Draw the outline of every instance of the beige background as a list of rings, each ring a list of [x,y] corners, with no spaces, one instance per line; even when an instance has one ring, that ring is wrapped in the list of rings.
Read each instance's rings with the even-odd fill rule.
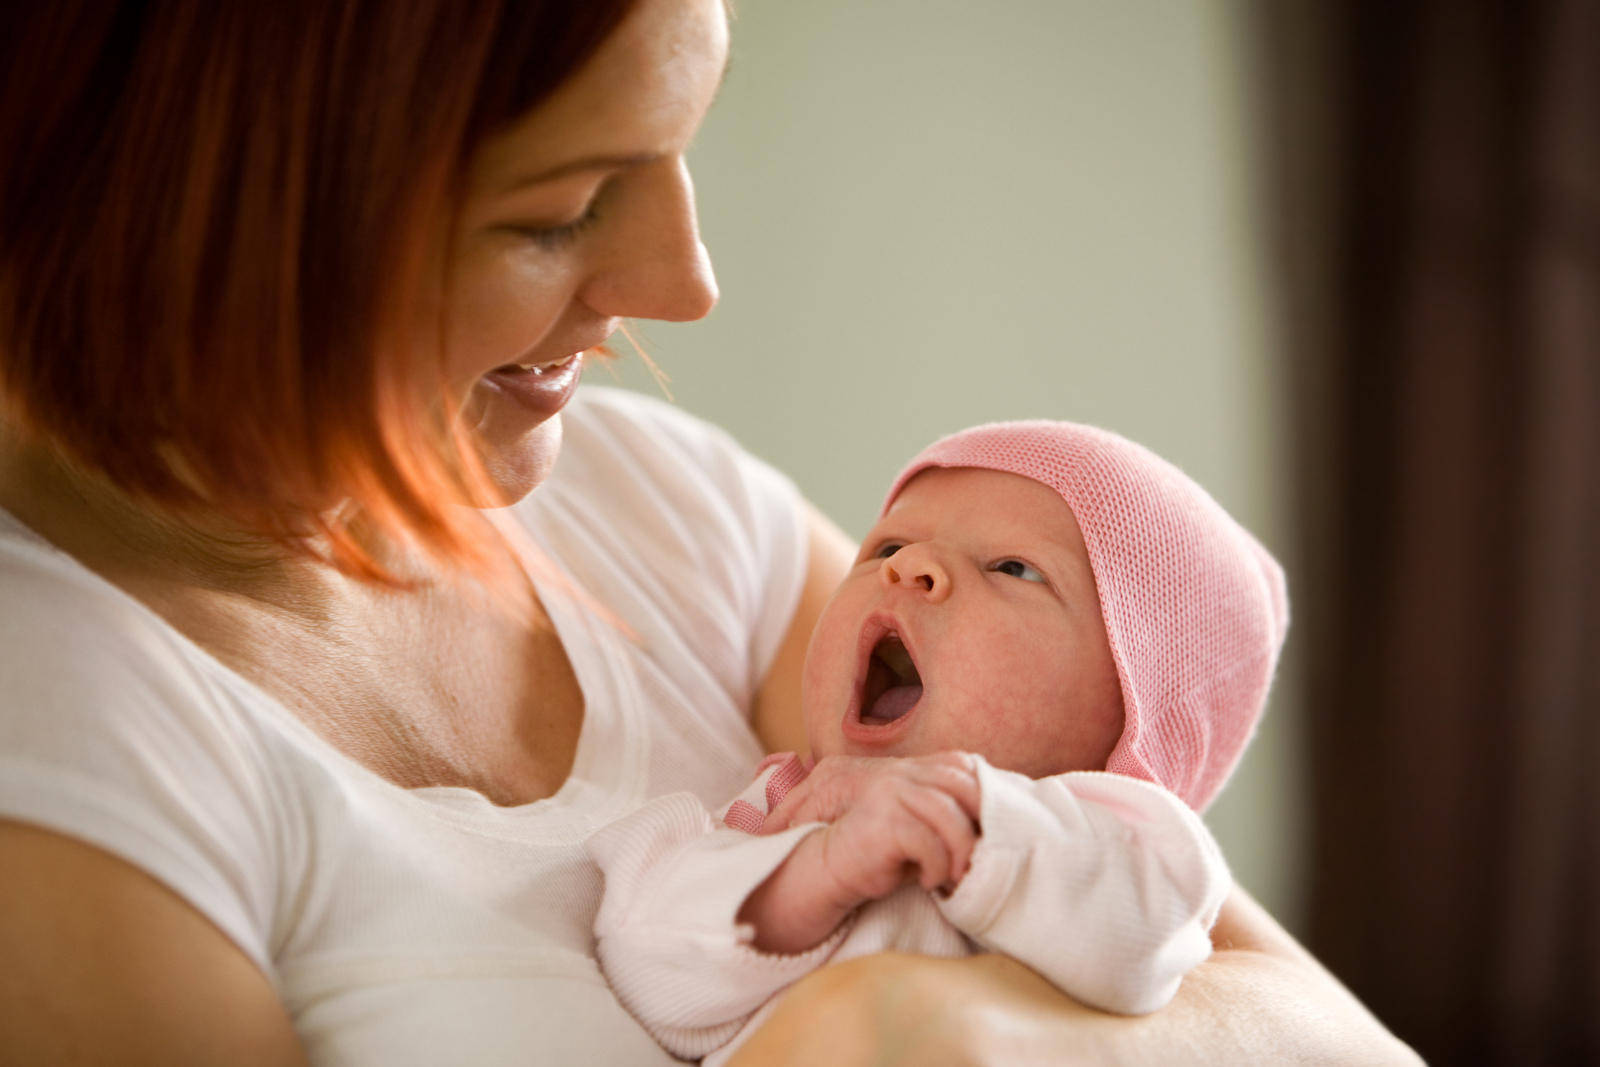
[[[1275,551],[1291,571],[1282,357],[1272,349],[1270,291],[1263,271],[1253,174],[1247,55],[1239,9],[1226,0],[741,0],[730,77],[692,155],[704,229],[723,294],[709,321],[689,326],[647,325],[642,329],[681,406],[716,422],[787,473],[852,535],[864,533],[897,466],[934,437],[979,420],[1053,416],[1103,424],[1149,445],[1187,470]],[[1292,630],[1289,655],[1267,718],[1240,771],[1208,816],[1238,877],[1293,929],[1301,925],[1302,799]],[[625,384],[653,390],[633,359],[620,369]]]

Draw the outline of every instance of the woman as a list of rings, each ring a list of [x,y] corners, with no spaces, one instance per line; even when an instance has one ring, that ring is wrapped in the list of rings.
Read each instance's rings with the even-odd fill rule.
[[[761,747],[795,747],[799,658],[821,604],[852,552],[779,478],[712,430],[655,403],[604,391],[573,398],[582,362],[628,317],[695,320],[716,300],[683,158],[727,61],[727,23],[719,0],[228,4],[174,0],[162,4],[54,3],[8,17],[0,183],[0,814],[0,1060],[23,1062],[666,1062],[596,978],[588,929],[599,888],[579,849],[584,833],[653,794],[688,787],[710,800],[731,792]],[[1057,1061],[1068,1050],[1141,1059],[1402,1058],[1406,1052],[1242,896],[1226,909],[1216,952],[1165,1014],[1135,1022],[1083,1011],[1007,960],[939,961],[883,956],[824,971],[800,986],[750,1051],[751,1063],[870,1057],[904,1047],[903,1062]]]

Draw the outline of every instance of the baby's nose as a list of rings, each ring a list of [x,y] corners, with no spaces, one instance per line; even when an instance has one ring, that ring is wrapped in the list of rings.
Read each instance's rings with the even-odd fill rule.
[[[883,560],[880,570],[880,577],[887,586],[920,589],[930,602],[939,603],[949,596],[951,585],[949,573],[930,549],[920,545],[907,545]]]

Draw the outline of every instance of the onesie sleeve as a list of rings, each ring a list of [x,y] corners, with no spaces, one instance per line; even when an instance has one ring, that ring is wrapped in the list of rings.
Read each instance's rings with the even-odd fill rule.
[[[734,921],[743,902],[818,824],[805,824],[762,837],[720,824],[690,793],[663,796],[589,837],[585,849],[605,874],[604,896],[595,923],[597,953],[604,975],[619,999],[661,1045],[676,1056],[697,1060],[729,1042],[765,1002],[829,959],[846,936],[848,923],[819,945],[801,954],[765,954],[751,946],[752,930]],[[783,765],[770,759],[751,786],[723,810],[726,823],[739,824],[738,811],[766,812],[773,772]]]
[[[216,701],[180,639],[140,606],[86,574],[75,576],[65,558],[22,566],[0,555],[0,751],[0,816],[83,840],[132,864],[166,885],[223,931],[271,977],[271,934],[281,838],[278,804],[242,726]]]
[[[1036,780],[992,767],[979,759],[981,835],[968,872],[952,895],[937,903],[947,919],[977,943],[1026,963],[1074,998],[1103,1010],[1132,1015],[1155,1011],[1172,999],[1184,974],[1211,954],[1209,932],[1231,882],[1219,848],[1199,817],[1176,796],[1150,782],[1103,772],[1073,772]]]

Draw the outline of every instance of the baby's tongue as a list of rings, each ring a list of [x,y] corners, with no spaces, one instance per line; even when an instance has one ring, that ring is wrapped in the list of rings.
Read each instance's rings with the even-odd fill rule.
[[[922,695],[923,686],[915,684],[891,687],[882,693],[862,717],[863,722],[870,725],[877,725],[891,722],[903,716],[913,708]]]

